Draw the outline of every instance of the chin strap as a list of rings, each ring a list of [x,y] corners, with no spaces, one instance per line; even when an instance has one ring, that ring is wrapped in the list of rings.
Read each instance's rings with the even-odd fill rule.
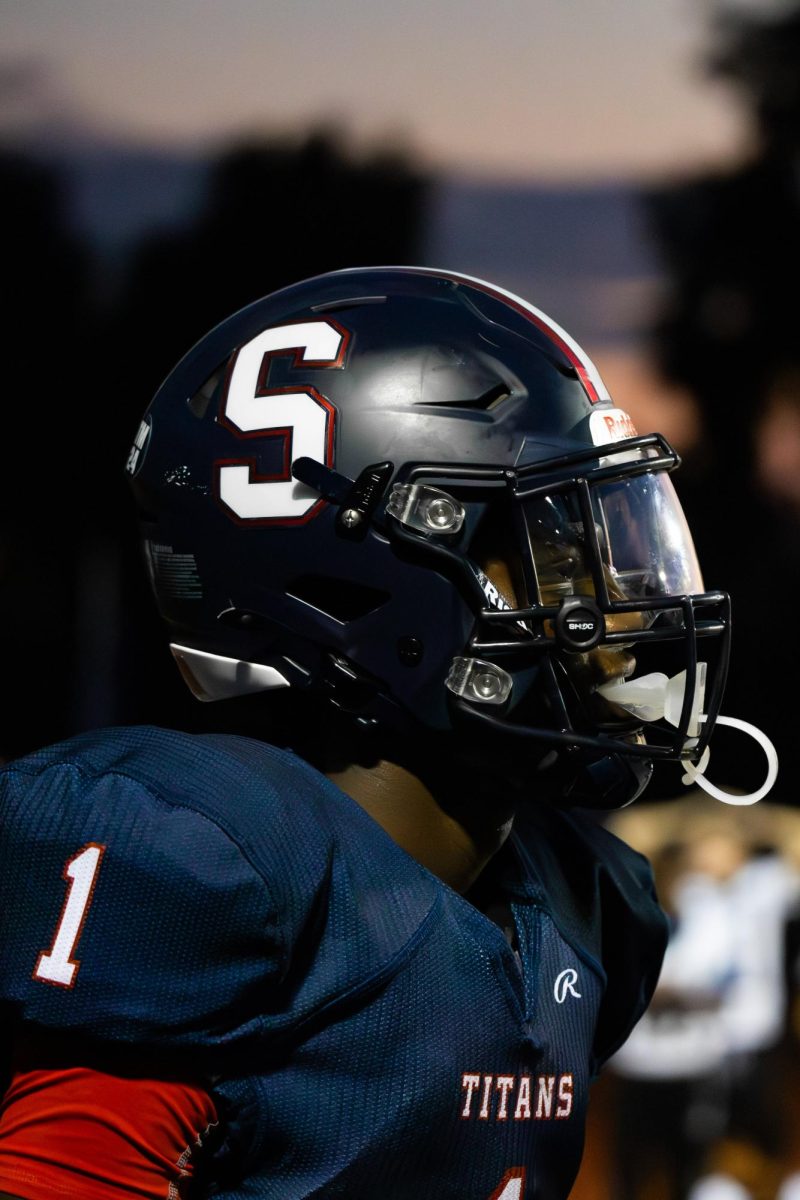
[[[696,766],[690,763],[684,764],[686,772],[681,781],[687,785],[694,783],[721,802],[736,806],[747,806],[757,803],[771,790],[777,776],[778,768],[778,757],[774,745],[761,730],[749,723],[737,718],[718,716],[715,723],[738,729],[758,742],[764,750],[768,761],[768,774],[762,786],[753,793],[742,795],[726,792],[705,778],[704,774],[710,758],[710,749],[707,747],[700,761]],[[705,722],[705,715],[700,715],[699,720]]]

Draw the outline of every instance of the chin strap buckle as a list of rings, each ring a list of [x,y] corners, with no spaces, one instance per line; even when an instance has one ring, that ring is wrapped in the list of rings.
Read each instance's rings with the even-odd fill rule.
[[[337,507],[336,527],[339,534],[352,540],[361,540],[366,535],[371,519],[382,499],[394,471],[393,463],[386,461],[368,465],[354,481],[310,457],[301,457],[292,462],[292,475],[302,483],[318,492],[322,497]]]

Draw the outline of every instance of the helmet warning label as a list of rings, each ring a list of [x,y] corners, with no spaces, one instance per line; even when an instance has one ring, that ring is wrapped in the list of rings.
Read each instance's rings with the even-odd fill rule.
[[[175,553],[170,546],[147,541],[145,545],[147,560],[154,589],[159,595],[180,600],[199,600],[203,598],[202,586],[194,554],[188,553]]]

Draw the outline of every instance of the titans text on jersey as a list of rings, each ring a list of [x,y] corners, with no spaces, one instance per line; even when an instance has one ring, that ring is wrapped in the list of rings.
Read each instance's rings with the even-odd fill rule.
[[[559,1075],[548,1074],[514,1076],[505,1074],[497,1076],[465,1073],[461,1079],[466,1099],[461,1118],[476,1117],[480,1120],[533,1120],[567,1119],[572,1115],[574,1079],[572,1073]],[[480,1097],[480,1103],[472,1104],[476,1091]]]

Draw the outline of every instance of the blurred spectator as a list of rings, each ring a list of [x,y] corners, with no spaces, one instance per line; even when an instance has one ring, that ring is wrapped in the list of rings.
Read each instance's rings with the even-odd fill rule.
[[[672,918],[672,933],[659,985],[650,1009],[610,1065],[617,1078],[617,1177],[615,1195],[621,1200],[643,1200],[654,1192],[672,1200],[774,1200],[781,1177],[788,1169],[792,1132],[785,1105],[789,1082],[786,1036],[789,999],[786,974],[786,933],[800,905],[800,813],[769,804],[750,809],[729,809],[696,792],[681,800],[619,814],[608,823],[615,832],[650,856],[655,866],[661,900]]]

